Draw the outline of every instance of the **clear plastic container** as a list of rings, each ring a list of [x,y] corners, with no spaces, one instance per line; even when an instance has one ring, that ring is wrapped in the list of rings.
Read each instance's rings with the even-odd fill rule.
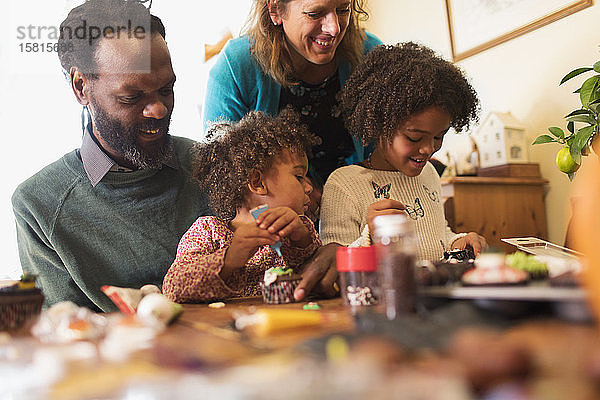
[[[339,247],[337,250],[337,268],[340,276],[341,294],[345,304],[352,307],[353,313],[366,306],[374,305],[378,303],[381,293],[377,269],[376,250],[374,246],[367,247]]]
[[[416,238],[413,223],[403,214],[378,216],[374,218],[375,231],[373,235],[373,240],[375,244],[378,268],[381,285],[383,306],[387,319],[393,320],[400,314],[412,313],[416,311],[417,290],[415,273],[416,265]]]

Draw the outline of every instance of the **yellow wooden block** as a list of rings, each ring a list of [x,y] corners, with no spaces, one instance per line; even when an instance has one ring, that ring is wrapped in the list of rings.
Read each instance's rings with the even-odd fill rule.
[[[317,312],[309,312],[304,310],[282,309],[272,309],[258,309],[253,315],[256,321],[253,327],[254,334],[261,336],[265,336],[276,332],[282,330],[312,326],[319,326],[323,321],[323,317],[321,313]]]

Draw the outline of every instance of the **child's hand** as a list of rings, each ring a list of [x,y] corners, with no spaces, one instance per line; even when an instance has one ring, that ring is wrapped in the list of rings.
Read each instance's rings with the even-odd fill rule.
[[[311,240],[310,234],[307,228],[300,219],[298,214],[289,207],[277,207],[264,210],[256,219],[256,223],[260,229],[266,229],[269,233],[277,235],[281,237],[288,237],[292,242],[300,247],[308,245]]]
[[[463,250],[468,247],[472,248],[475,255],[476,256],[483,250],[487,247],[487,242],[485,238],[474,232],[469,232],[467,235],[454,241],[452,245],[452,249],[458,249]]]
[[[266,230],[252,224],[242,224],[235,230],[232,242],[226,253],[223,268],[221,272],[221,277],[223,278],[234,270],[243,267],[246,263],[254,254],[260,246],[272,245],[281,239],[278,235],[270,233]]]
[[[371,235],[375,234],[374,233],[374,226],[373,221],[375,217],[381,215],[385,215],[398,214],[405,213],[405,205],[398,201],[390,199],[385,199],[373,203],[369,206],[367,216],[367,221]]]

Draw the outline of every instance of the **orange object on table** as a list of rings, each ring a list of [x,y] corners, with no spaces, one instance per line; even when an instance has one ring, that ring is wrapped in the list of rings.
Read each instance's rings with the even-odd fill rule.
[[[585,174],[581,175],[581,179],[576,182],[578,191],[582,195],[578,202],[577,212],[572,217],[575,248],[585,254],[582,272],[582,282],[587,291],[589,301],[597,321],[600,321],[600,177],[600,162],[596,154],[586,158]]]

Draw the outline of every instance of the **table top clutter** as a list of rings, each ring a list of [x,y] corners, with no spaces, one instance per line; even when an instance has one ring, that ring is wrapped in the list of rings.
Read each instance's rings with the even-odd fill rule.
[[[27,280],[1,285],[3,298],[0,310],[10,324],[0,334],[0,376],[2,391],[10,398],[53,399],[124,398],[192,398],[201,393],[217,398],[319,398],[352,398],[519,399],[600,399],[600,336],[587,302],[587,291],[578,285],[579,262],[572,256],[542,262],[544,254],[516,253],[506,256],[499,252],[487,251],[475,260],[452,257],[438,262],[419,263],[415,271],[419,282],[413,309],[396,313],[390,318],[389,307],[375,281],[366,279],[371,272],[364,258],[344,250],[340,263],[342,298],[312,299],[298,303],[270,304],[261,297],[228,299],[211,303],[181,305],[170,301],[152,284],[137,289],[106,286],[102,288],[122,312],[98,314],[69,302],[57,303],[17,329],[21,298],[38,298],[39,289],[27,286]],[[365,284],[373,289],[373,302],[351,301],[352,285],[363,288]],[[510,269],[532,278],[507,286],[497,273]],[[481,285],[472,286],[473,278],[482,279]]]
[[[466,303],[451,302],[428,313],[403,317],[394,321],[385,321],[374,305],[354,316],[339,298],[319,301],[306,310],[306,302],[266,306],[260,298],[230,299],[219,304],[186,304],[178,320],[151,336],[129,316],[107,314],[107,334],[94,339],[48,344],[29,334],[28,328],[0,335],[0,367],[4,390],[18,398],[78,399],[83,398],[189,398],[200,393],[229,398],[279,398],[283,392],[290,398],[356,397],[397,398],[398,393],[430,396],[425,398],[459,399],[484,398],[493,394],[507,398],[597,398],[600,393],[596,384],[600,376],[600,341],[596,327],[590,323],[570,323],[551,317],[519,319],[490,319]]]

